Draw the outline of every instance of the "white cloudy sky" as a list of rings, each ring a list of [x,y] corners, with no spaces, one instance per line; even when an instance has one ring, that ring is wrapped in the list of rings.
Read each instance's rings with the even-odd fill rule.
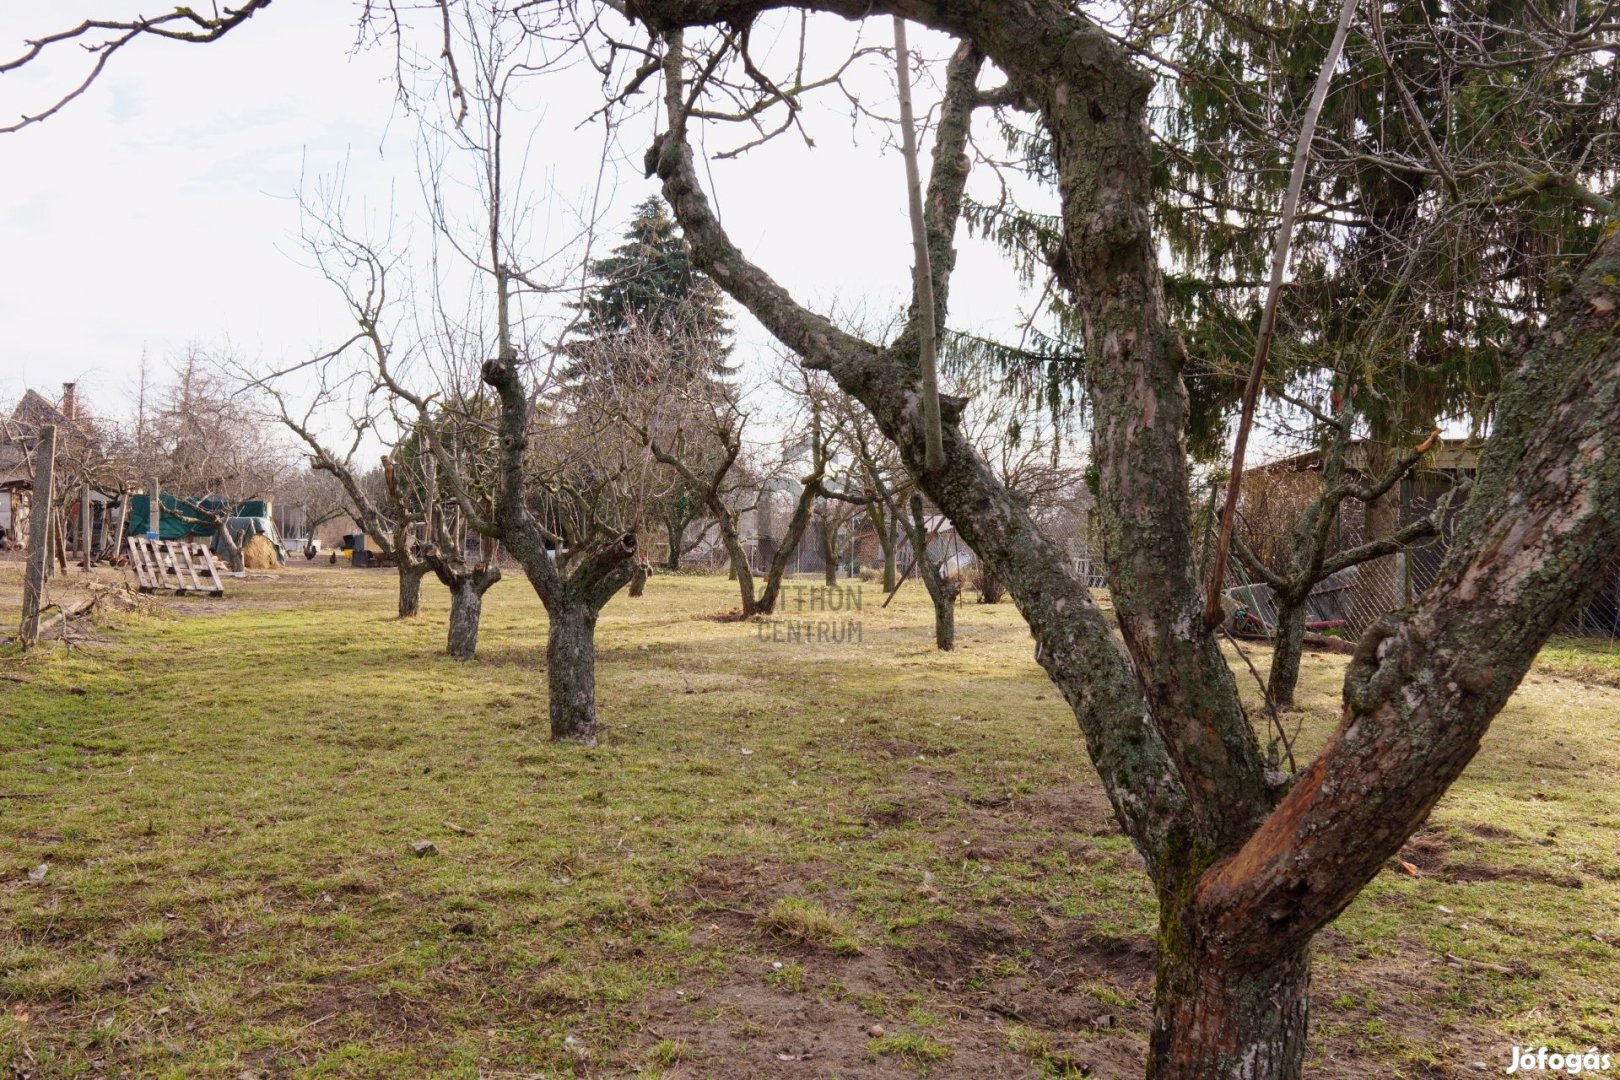
[[[394,55],[386,48],[354,49],[356,6],[346,0],[279,0],[242,29],[205,48],[144,41],[118,56],[88,93],[50,121],[0,138],[0,327],[0,402],[31,386],[55,397],[61,382],[75,379],[102,413],[120,412],[144,350],[156,364],[180,355],[193,341],[269,367],[327,348],[350,333],[340,297],[308,267],[299,247],[296,194],[302,179],[346,169],[349,199],[375,222],[397,213],[396,235],[420,235],[415,122],[394,108]],[[786,137],[738,161],[711,165],[719,207],[735,238],[778,278],[809,301],[887,312],[902,298],[911,262],[901,162],[875,123],[853,122],[842,102],[828,98],[808,118],[816,148]],[[602,131],[577,126],[602,99],[594,80],[582,72],[559,80],[537,104],[529,172],[539,231],[561,232],[588,202],[597,183]],[[1026,298],[997,254],[967,238],[953,296],[954,326],[997,333],[1019,325]],[[28,37],[63,28],[88,12],[133,14],[130,0],[91,5],[50,0],[9,0],[0,7],[0,52],[14,56]],[[657,189],[638,168],[653,120],[627,127],[602,182],[610,230],[617,233],[634,205]],[[0,114],[15,116],[49,102],[82,68],[56,64],[0,78]],[[891,112],[892,89],[880,68],[859,84],[867,103]],[[765,349],[763,332],[740,321],[744,353]],[[944,42],[913,30],[913,48],[942,58]],[[830,23],[818,39],[834,49],[851,31]],[[866,29],[879,40],[888,34],[887,23]]]

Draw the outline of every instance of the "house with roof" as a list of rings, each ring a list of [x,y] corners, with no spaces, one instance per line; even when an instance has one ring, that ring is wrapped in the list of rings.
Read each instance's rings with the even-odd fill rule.
[[[101,435],[92,419],[81,410],[75,382],[64,383],[59,401],[53,402],[34,389],[27,390],[8,415],[0,420],[0,524],[2,548],[21,547],[26,540],[34,487],[37,449],[41,430],[48,426],[56,428],[55,471],[58,483],[70,488],[58,493],[69,538],[76,542],[82,519],[82,504],[89,503],[92,543],[98,543],[110,519],[109,508],[121,495],[120,485],[106,483]]]

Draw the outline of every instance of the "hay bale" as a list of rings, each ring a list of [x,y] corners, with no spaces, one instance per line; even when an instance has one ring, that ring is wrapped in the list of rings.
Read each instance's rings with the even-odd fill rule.
[[[268,570],[278,568],[279,562],[275,547],[269,538],[262,534],[255,534],[242,545],[243,567],[247,570]]]

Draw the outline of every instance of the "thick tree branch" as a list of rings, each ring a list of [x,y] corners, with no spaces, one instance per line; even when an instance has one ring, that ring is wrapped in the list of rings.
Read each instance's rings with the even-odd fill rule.
[[[1300,942],[1340,912],[1410,835],[1476,752],[1487,728],[1559,620],[1595,588],[1594,570],[1620,549],[1620,295],[1610,283],[1620,272],[1620,234],[1611,234],[1533,346],[1502,399],[1502,415],[1454,545],[1436,581],[1411,614],[1369,631],[1350,676],[1340,726],[1322,754],[1241,850],[1205,875],[1196,892],[1204,930],[1225,953],[1252,964]]]
[[[947,468],[923,484],[930,498],[954,521],[973,550],[1007,583],[1041,646],[1041,660],[1077,715],[1093,762],[1103,779],[1119,821],[1152,869],[1180,860],[1179,848],[1186,843],[1192,810],[1177,769],[1145,705],[1128,663],[1117,648],[1108,621],[1057,546],[1046,537],[953,423],[943,424]],[[680,116],[672,114],[669,129],[649,155],[699,265],[786,344],[800,352],[811,365],[828,370],[843,389],[865,404],[914,472],[922,467],[924,451],[915,394],[904,375],[915,358],[890,354],[833,327],[827,320],[804,309],[737,249],[714,216],[699,185]],[[1006,53],[1023,68],[1037,61],[1028,56],[1033,27],[1004,38]],[[1084,42],[1107,44],[1064,17],[1051,19],[1053,34],[1077,33]],[[666,79],[681,75],[680,61],[666,60]],[[1173,442],[1179,447],[1179,414],[1170,418]],[[678,90],[666,94],[673,110],[683,108]],[[713,10],[713,5],[660,5],[669,8]],[[670,55],[679,54],[679,33],[674,32]],[[847,13],[863,16],[869,8],[863,4]],[[1194,592],[1189,578],[1184,593]]]

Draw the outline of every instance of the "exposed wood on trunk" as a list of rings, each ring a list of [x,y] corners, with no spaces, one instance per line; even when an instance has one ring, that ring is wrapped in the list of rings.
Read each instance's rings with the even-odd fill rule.
[[[1596,587],[1595,571],[1620,548],[1620,453],[1620,342],[1614,336],[1620,300],[1610,282],[1620,275],[1620,234],[1613,234],[1551,317],[1501,400],[1499,426],[1482,460],[1478,483],[1436,581],[1408,616],[1387,618],[1363,637],[1346,679],[1344,715],[1328,747],[1246,844],[1199,883],[1200,916],[1237,958],[1247,960],[1266,948],[1303,940],[1341,911],[1414,830],[1472,757],[1486,729],[1564,613],[1582,603]]]

